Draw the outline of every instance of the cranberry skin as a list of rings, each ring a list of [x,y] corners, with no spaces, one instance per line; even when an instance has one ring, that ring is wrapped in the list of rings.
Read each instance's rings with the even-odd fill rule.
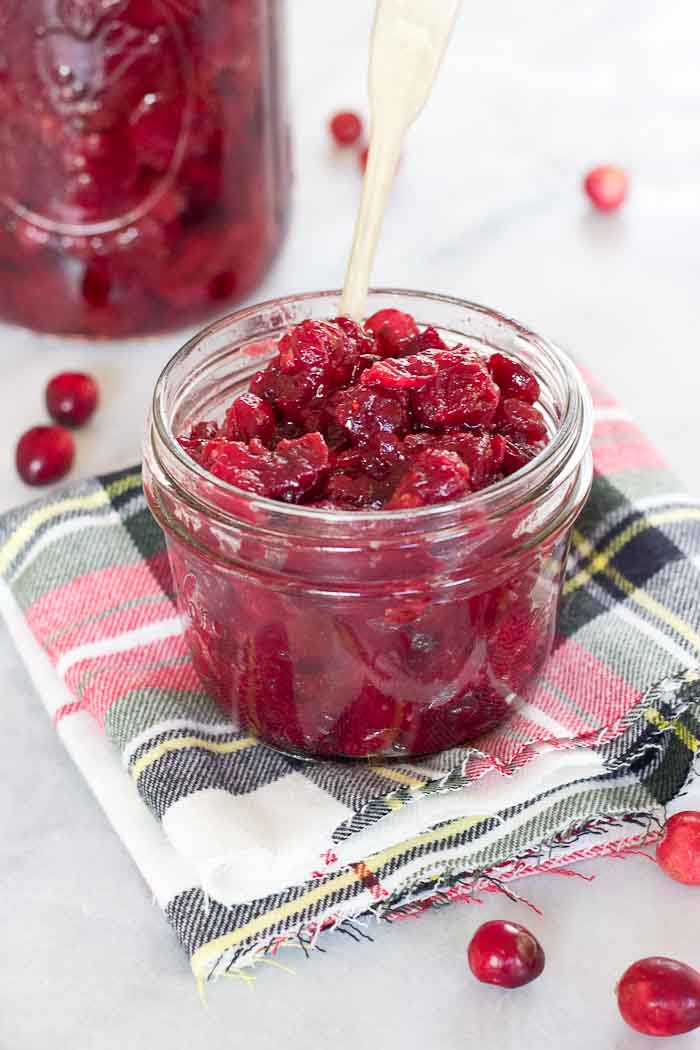
[[[533,404],[537,401],[540,395],[539,385],[535,377],[526,369],[515,361],[499,353],[494,353],[489,360],[489,370],[494,380],[499,387],[503,398],[514,398]]]
[[[700,811],[682,811],[673,815],[666,824],[664,837],[657,846],[656,855],[657,860],[664,872],[676,881],[689,885],[700,886]]]
[[[628,179],[626,174],[622,169],[612,166],[601,166],[589,171],[584,180],[584,189],[594,207],[598,210],[604,212],[614,211],[622,205],[628,193]]]
[[[342,111],[335,114],[331,120],[329,125],[332,136],[338,145],[344,147],[354,145],[359,139],[363,130],[363,124],[359,115],[352,111]]]
[[[532,933],[520,924],[502,920],[494,920],[481,925],[474,935],[468,947],[468,960],[471,971],[479,981],[507,988],[519,987],[529,983],[539,977],[545,967],[545,956],[541,945]]]
[[[402,340],[419,335],[418,328],[414,319],[411,315],[392,308],[388,308],[376,312],[365,321],[365,329],[374,335],[377,341],[380,351],[385,355],[394,351],[400,346]]]
[[[664,1037],[686,1033],[700,1027],[700,973],[685,964],[666,957],[649,957],[636,962],[627,969],[621,978],[616,988],[619,1010],[624,1020],[631,1027],[642,1034]]]
[[[67,474],[73,464],[75,448],[73,438],[69,431],[59,426],[37,426],[25,431],[20,438],[16,448],[16,465],[19,475],[27,484],[34,485],[46,484],[59,480]]]
[[[56,422],[65,426],[78,427],[86,423],[95,412],[99,399],[98,388],[93,378],[86,374],[75,372],[64,372],[53,377],[47,384],[45,397],[48,413]]]

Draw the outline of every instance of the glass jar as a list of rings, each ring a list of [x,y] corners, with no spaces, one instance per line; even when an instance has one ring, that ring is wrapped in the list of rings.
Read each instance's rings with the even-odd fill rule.
[[[294,296],[258,305],[225,318],[194,338],[172,358],[157,382],[145,448],[144,485],[148,503],[165,532],[178,604],[185,622],[194,664],[204,684],[236,723],[284,752],[307,756],[408,756],[460,745],[494,726],[531,693],[535,678],[551,650],[571,528],[587,496],[591,480],[591,404],[586,388],[571,361],[550,343],[494,311],[452,298],[404,291],[372,291],[366,312],[393,306],[438,329],[446,341],[515,357],[536,375],[541,387],[540,407],[553,434],[549,445],[523,469],[489,488],[452,503],[404,511],[339,512],[282,504],[238,490],[210,475],[187,456],[175,439],[199,419],[221,419],[225,408],[276,352],[276,339],[289,326],[309,317],[324,319],[338,314],[338,292]]]
[[[121,336],[182,326],[220,307],[221,302],[246,295],[257,285],[280,242],[287,216],[289,183],[288,139],[284,106],[281,0],[0,0],[0,316],[39,330],[97,336]]]

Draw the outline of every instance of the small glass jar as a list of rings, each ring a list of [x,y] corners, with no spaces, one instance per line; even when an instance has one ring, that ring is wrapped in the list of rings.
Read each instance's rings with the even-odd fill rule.
[[[166,535],[175,589],[196,668],[204,684],[236,724],[289,754],[322,757],[410,756],[464,744],[501,722],[518,702],[526,699],[552,646],[570,533],[591,485],[591,404],[586,388],[571,361],[549,342],[494,311],[453,298],[405,291],[373,291],[366,312],[392,307],[412,314],[420,324],[435,326],[446,341],[515,357],[536,375],[541,387],[540,407],[553,434],[549,445],[523,469],[491,487],[455,502],[404,511],[337,512],[284,504],[238,490],[207,473],[185,454],[175,438],[198,419],[221,419],[226,407],[276,352],[276,340],[289,326],[307,318],[326,319],[339,313],[338,292],[291,296],[243,310],[207,328],[173,356],[156,385],[145,450],[144,485],[148,503]]]
[[[1,0],[0,5],[0,316],[38,330],[96,336],[123,336],[187,325],[218,309],[221,302],[246,296],[260,280],[279,245],[286,222],[290,182],[283,68],[282,0]]]

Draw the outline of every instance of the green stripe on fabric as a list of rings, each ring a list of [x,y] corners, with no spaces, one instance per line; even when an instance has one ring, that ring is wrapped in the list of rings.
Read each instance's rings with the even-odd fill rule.
[[[105,732],[121,752],[135,738],[150,729],[157,733],[159,724],[170,720],[181,719],[213,725],[226,724],[226,720],[220,708],[206,693],[198,691],[169,689],[157,689],[149,687],[131,691],[118,699],[110,706],[105,721]]]
[[[588,537],[600,523],[601,519],[616,511],[627,502],[621,492],[604,477],[600,475],[595,475],[590,495],[576,523],[577,530],[583,535]]]
[[[124,522],[124,526],[128,533],[134,545],[144,559],[148,560],[165,549],[165,539],[162,531],[147,507],[132,515]]]
[[[96,528],[85,526],[66,536],[60,536],[31,558],[28,564],[19,571],[12,584],[13,591],[21,608],[25,610],[34,602],[61,586],[75,583],[76,579],[89,573],[139,563],[140,556],[123,524],[115,517],[114,523]]]
[[[663,466],[623,471],[612,475],[614,479],[614,485],[625,499],[632,503],[664,495],[674,494],[685,489],[676,476]]]

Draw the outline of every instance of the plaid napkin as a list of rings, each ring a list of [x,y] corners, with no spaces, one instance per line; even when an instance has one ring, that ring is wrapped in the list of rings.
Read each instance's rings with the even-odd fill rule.
[[[473,744],[414,762],[307,763],[280,755],[232,726],[202,689],[193,671],[173,600],[163,538],[147,510],[136,468],[80,483],[0,518],[0,605],[61,735],[139,864],[201,980],[244,966],[290,942],[312,947],[321,932],[337,927],[352,933],[365,916],[393,919],[497,887],[508,893],[511,879],[606,853],[625,851],[657,837],[667,803],[688,788],[700,738],[700,502],[687,498],[625,413],[590,380],[596,407],[594,488],[574,536],[558,642],[533,699],[504,725]]]

